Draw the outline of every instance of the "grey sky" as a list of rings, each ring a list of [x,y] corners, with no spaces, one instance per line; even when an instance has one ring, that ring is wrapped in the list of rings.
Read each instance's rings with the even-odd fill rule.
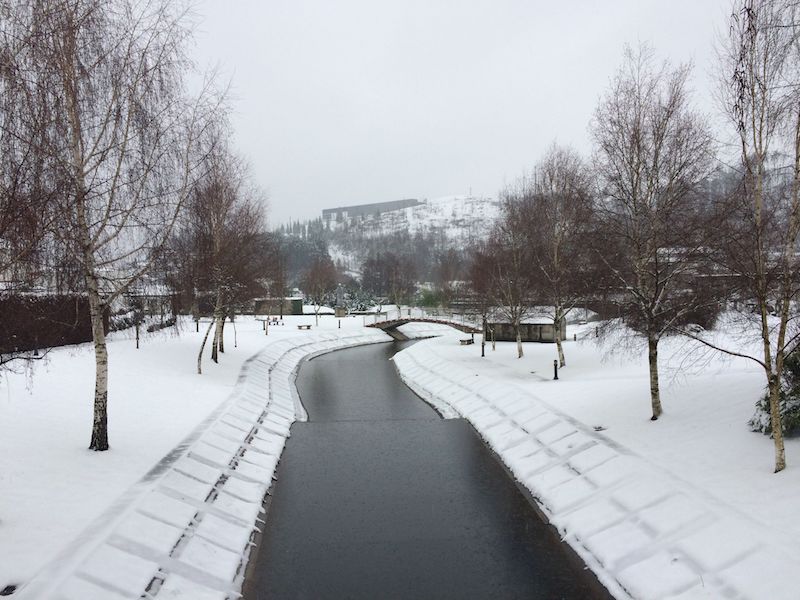
[[[236,137],[240,151],[250,160],[258,183],[269,192],[271,224],[318,216],[322,208],[411,197],[426,198],[469,193],[492,195],[531,166],[554,139],[589,153],[587,126],[596,103],[621,60],[623,44],[650,41],[661,59],[695,62],[693,85],[698,105],[712,112],[709,77],[714,65],[713,42],[718,31],[724,31],[730,0],[615,0],[546,2],[539,0],[406,0],[402,2],[321,0],[202,0],[198,4],[197,58],[201,65],[219,64],[223,78],[232,78]]]

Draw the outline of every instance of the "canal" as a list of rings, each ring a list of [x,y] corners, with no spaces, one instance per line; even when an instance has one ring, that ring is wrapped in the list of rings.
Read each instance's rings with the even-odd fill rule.
[[[545,600],[611,598],[539,516],[489,449],[465,420],[444,420],[401,382],[390,358],[410,342],[395,342],[333,352],[304,363],[298,376],[298,389],[310,421],[294,424],[277,472],[264,532],[248,571],[244,592],[248,600],[285,599],[541,599]]]

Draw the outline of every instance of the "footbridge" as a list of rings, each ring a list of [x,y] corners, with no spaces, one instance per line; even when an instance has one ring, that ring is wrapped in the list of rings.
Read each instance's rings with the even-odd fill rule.
[[[380,329],[392,336],[400,339],[404,338],[397,328],[410,323],[424,323],[444,325],[469,334],[480,334],[482,329],[461,316],[451,315],[433,315],[412,309],[405,311],[395,311],[383,313],[376,313],[372,323],[365,322],[365,326]]]

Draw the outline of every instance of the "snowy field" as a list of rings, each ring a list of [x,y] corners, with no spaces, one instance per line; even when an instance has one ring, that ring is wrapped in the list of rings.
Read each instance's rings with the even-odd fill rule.
[[[553,381],[554,344],[525,344],[525,357],[517,360],[515,343],[498,343],[496,352],[487,343],[486,358],[480,358],[480,345],[460,346],[458,332],[417,344],[394,358],[403,377],[446,415],[466,415],[542,505],[563,534],[618,596],[640,598],[798,598],[793,572],[800,564],[800,522],[795,517],[800,488],[800,439],[787,440],[787,470],[773,475],[773,444],[768,437],[749,431],[746,424],[764,388],[764,377],[755,364],[741,359],[730,360],[697,352],[680,340],[664,340],[660,346],[661,386],[665,414],[656,422],[650,422],[649,385],[646,352],[622,352],[619,338],[600,346],[591,325],[568,327],[569,342],[565,343],[567,365]]]
[[[0,589],[26,582],[52,560],[91,523],[222,404],[232,394],[244,362],[267,345],[288,339],[298,344],[313,336],[359,335],[364,331],[361,318],[343,318],[341,331],[333,317],[322,317],[312,331],[297,331],[297,323],[314,324],[313,316],[285,317],[286,326],[272,326],[265,337],[261,323],[242,316],[236,323],[236,346],[232,326],[226,324],[226,351],[217,366],[205,356],[202,376],[196,375],[196,359],[204,329],[197,333],[192,322],[182,321],[180,335],[169,329],[143,337],[139,351],[128,333],[112,334],[110,341],[109,432],[111,451],[98,454],[87,449],[91,426],[94,366],[90,344],[56,349],[35,366],[32,376],[24,373],[4,373],[0,388]]]
[[[553,382],[554,345],[526,343],[524,359],[517,359],[513,343],[486,344],[486,358],[480,358],[480,344],[461,346],[458,341],[466,335],[440,325],[418,323],[400,328],[410,337],[441,336],[410,347],[395,358],[398,369],[414,388],[447,416],[466,415],[540,503],[546,513],[615,595],[640,599],[671,598],[796,599],[792,573],[800,564],[796,500],[800,495],[800,440],[787,440],[787,470],[774,476],[771,439],[749,431],[746,424],[764,387],[762,372],[746,361],[698,354],[681,341],[665,340],[661,347],[663,417],[650,423],[647,363],[642,352],[624,352],[618,339],[599,344],[592,325],[570,326],[565,351],[568,365]],[[226,326],[226,351],[219,366],[204,358],[204,375],[196,376],[196,356],[203,333],[183,321],[180,336],[169,330],[144,337],[139,351],[128,334],[113,334],[110,341],[110,453],[88,452],[94,360],[89,344],[54,350],[29,374],[4,374],[0,393],[0,588],[41,580],[97,526],[166,455],[213,420],[212,442],[200,438],[178,465],[178,475],[165,474],[152,491],[137,499],[137,524],[150,494],[197,494],[201,512],[188,514],[189,543],[181,557],[164,563],[164,557],[183,527],[176,515],[167,514],[157,536],[120,518],[96,551],[83,562],[69,598],[110,598],[115,587],[102,587],[103,576],[112,581],[148,581],[154,572],[170,574],[157,596],[181,598],[223,598],[236,588],[255,515],[264,490],[246,475],[262,471],[265,487],[292,418],[291,379],[301,357],[351,344],[381,341],[385,336],[362,325],[374,319],[361,316],[339,320],[325,315],[310,331],[298,331],[296,324],[314,324],[313,315],[285,318],[286,326],[273,326],[266,337],[260,323],[244,316],[237,321],[236,348],[232,327]],[[241,369],[252,356],[259,355],[258,377],[270,369],[270,392],[281,399],[262,437],[234,444],[236,420],[260,412],[258,395],[268,393],[259,382],[243,397]],[[251,498],[253,510],[243,504],[213,505],[200,523],[204,495],[220,473],[201,467],[233,460],[247,448],[258,454],[242,463],[249,471],[227,470],[218,498]],[[227,419],[213,417],[239,395]],[[179,474],[192,470],[194,484]],[[225,447],[234,459],[217,456]]]

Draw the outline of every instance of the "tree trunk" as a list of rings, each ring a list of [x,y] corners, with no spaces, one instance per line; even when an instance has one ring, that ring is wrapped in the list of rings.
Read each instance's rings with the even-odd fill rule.
[[[95,356],[95,388],[92,431],[89,449],[97,451],[105,451],[109,449],[107,421],[108,385],[108,356],[103,323],[103,308],[100,296],[99,282],[96,270],[95,247],[92,239],[88,216],[84,158],[77,86],[77,76],[74,62],[69,60],[69,64],[62,73],[67,110],[70,126],[70,147],[72,163],[70,166],[73,176],[75,188],[75,214],[83,264],[83,275],[86,283]],[[69,30],[66,37],[66,56],[74,56],[76,40],[74,30]]]
[[[93,272],[87,272],[86,276],[95,358],[96,371],[92,434],[89,449],[97,451],[104,451],[109,450],[107,420],[108,383],[108,356],[103,323],[102,304],[100,300],[98,282]]]
[[[316,304],[318,305],[315,305],[315,325],[318,326],[319,322],[319,315],[320,305]]]
[[[218,346],[218,350],[221,354],[225,352],[224,347],[224,337],[225,319],[224,314],[219,323],[219,331]]]
[[[775,474],[781,471],[786,467],[784,443],[782,428],[782,420],[780,414],[780,377],[776,375],[772,375],[769,379],[768,391],[769,395],[770,419],[775,451]]]
[[[212,341],[212,351],[211,358],[213,362],[218,363],[218,355],[222,341],[222,332],[224,316],[222,300],[222,292],[218,291],[214,310],[213,321],[216,325],[215,330],[214,337]]]
[[[561,368],[565,367],[565,356],[563,350],[562,342],[561,319],[557,318],[554,321],[554,334],[556,343],[559,362],[559,367]]]
[[[208,327],[204,336],[198,356],[197,363],[197,373],[202,375],[201,365],[202,357],[205,346],[211,330],[215,323],[213,318]]]
[[[651,420],[655,421],[663,413],[660,399],[658,365],[658,352],[657,348],[658,342],[658,338],[649,335],[648,340],[648,353],[650,380],[650,385],[652,412]]]
[[[521,337],[521,329],[519,321],[515,321],[514,326],[516,338],[517,348],[518,354],[518,358],[523,358],[523,349]]]

